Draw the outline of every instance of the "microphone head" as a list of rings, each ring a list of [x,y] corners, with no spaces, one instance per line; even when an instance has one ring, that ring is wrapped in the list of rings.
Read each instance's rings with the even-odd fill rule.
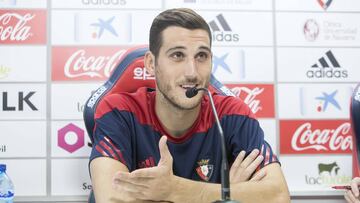
[[[195,88],[197,87],[195,87],[187,89],[186,93],[185,93],[187,98],[191,98],[197,95],[198,91],[199,90]]]

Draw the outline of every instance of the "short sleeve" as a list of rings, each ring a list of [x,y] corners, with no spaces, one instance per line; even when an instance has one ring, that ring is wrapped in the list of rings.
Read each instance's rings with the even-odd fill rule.
[[[95,127],[93,136],[94,140],[90,157],[90,162],[94,159],[100,157],[108,157],[119,161],[125,165],[130,171],[132,164],[131,134],[130,132],[131,130],[126,121],[129,119],[130,113],[124,111],[120,111],[115,108],[113,109],[107,106],[106,102],[99,104],[96,113],[97,115],[102,114],[95,119]],[[106,109],[105,113],[100,111],[104,111]]]
[[[280,163],[276,155],[273,151],[271,147],[264,139],[264,133],[259,124],[258,120],[254,118],[249,117],[246,115],[232,115],[227,118],[228,125],[232,125],[232,127],[227,129],[233,129],[227,133],[229,133],[228,144],[231,153],[230,158],[231,164],[242,150],[246,151],[246,156],[250,154],[253,149],[259,149],[261,155],[265,158],[259,167],[259,169],[271,163]]]

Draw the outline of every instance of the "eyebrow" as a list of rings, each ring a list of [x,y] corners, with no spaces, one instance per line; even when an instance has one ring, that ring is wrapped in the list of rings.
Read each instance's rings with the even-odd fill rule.
[[[177,46],[173,47],[167,50],[165,53],[168,53],[174,50],[181,49],[183,50],[187,49],[183,46]],[[209,47],[205,46],[201,46],[200,45],[199,50],[205,50],[211,53],[211,49]]]

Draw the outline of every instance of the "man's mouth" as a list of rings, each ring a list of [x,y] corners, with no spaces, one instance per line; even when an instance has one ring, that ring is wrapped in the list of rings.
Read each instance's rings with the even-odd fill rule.
[[[192,89],[190,88],[198,87],[198,84],[184,84],[179,86],[185,90]]]

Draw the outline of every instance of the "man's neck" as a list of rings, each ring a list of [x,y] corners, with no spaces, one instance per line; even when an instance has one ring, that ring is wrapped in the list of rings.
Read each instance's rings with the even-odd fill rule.
[[[179,137],[183,135],[191,128],[198,117],[202,105],[198,105],[195,109],[187,110],[180,109],[172,104],[165,98],[159,94],[156,94],[155,105],[155,111],[158,118],[162,126],[168,134],[174,137]]]

